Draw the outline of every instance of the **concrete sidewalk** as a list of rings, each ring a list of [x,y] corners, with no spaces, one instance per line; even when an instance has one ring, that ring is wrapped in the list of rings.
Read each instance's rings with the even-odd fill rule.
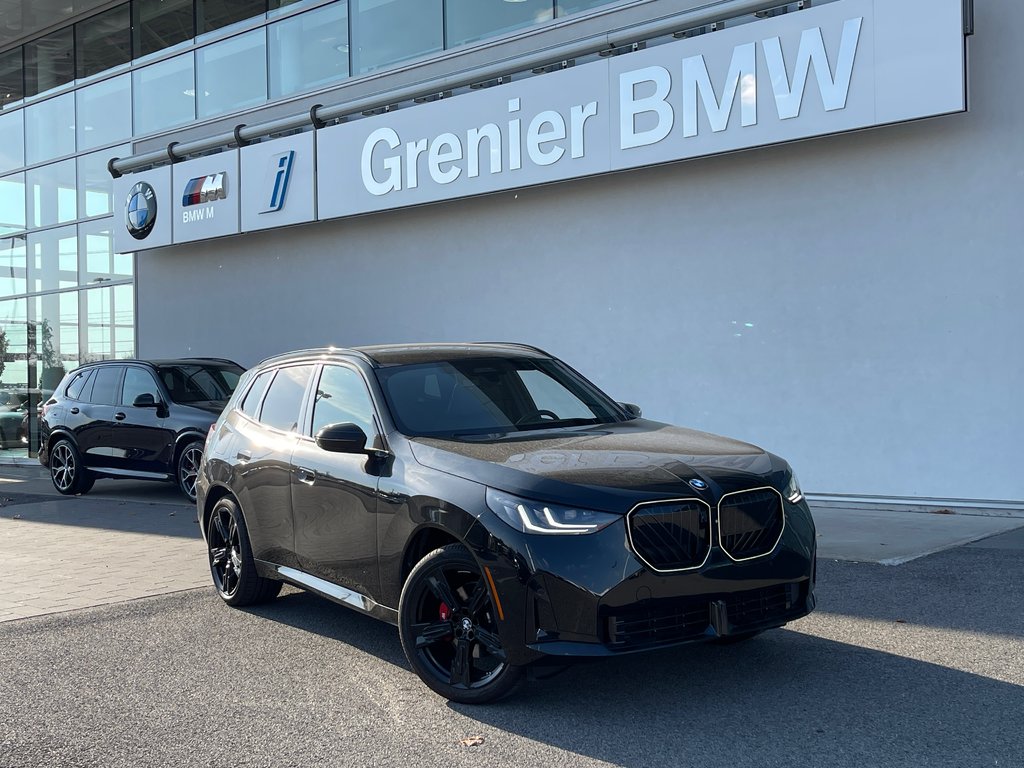
[[[0,466],[0,561],[4,567],[6,586],[0,594],[0,622],[135,599],[211,585],[208,566],[193,507],[170,484],[99,479],[88,496],[63,497],[54,490],[46,470],[37,466]],[[981,546],[1024,550],[1024,513],[969,511],[957,515],[951,510],[911,511],[839,505],[815,504],[813,510],[818,529],[819,558],[896,565],[946,549],[981,540]]]

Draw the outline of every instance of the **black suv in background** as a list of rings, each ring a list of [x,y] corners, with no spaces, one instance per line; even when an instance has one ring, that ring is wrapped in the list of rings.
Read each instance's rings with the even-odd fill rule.
[[[196,478],[207,433],[234,390],[244,369],[235,362],[221,359],[199,358],[172,360],[111,360],[83,365],[67,375],[41,409],[39,461],[49,468],[54,487],[62,494],[83,494],[89,491],[97,477],[163,480],[175,482],[190,500],[195,500]]]

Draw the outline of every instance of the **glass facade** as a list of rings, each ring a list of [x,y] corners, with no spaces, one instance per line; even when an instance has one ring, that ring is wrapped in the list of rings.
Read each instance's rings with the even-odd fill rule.
[[[354,73],[365,73],[419,56],[439,51],[444,47],[443,0],[351,0],[353,46],[351,52]]]
[[[198,114],[200,118],[206,118],[258,105],[267,100],[267,74],[266,35],[264,30],[255,30],[200,49],[196,52]]]
[[[33,96],[70,82],[75,78],[74,41],[73,27],[57,31],[26,44],[24,50],[25,96]]]
[[[269,83],[271,100],[332,84],[349,76],[348,7],[346,3],[333,4],[291,17],[270,25],[268,31],[270,74]]]
[[[75,93],[76,101],[76,126],[77,148],[79,152],[129,139],[132,135],[132,115],[131,76],[127,73],[80,89]]]
[[[127,4],[96,15],[75,25],[76,74],[80,78],[95,75],[117,66],[128,63],[132,59],[130,6]]]
[[[163,133],[196,120],[228,115],[266,103],[334,85],[349,77],[547,22],[557,17],[606,4],[612,0],[217,0],[130,0],[0,53],[0,455],[33,456],[38,447],[37,408],[67,373],[86,361],[135,355],[134,255],[114,252],[115,205],[108,159],[132,154],[131,140]]]
[[[136,135],[143,135],[186,123],[195,119],[195,86],[194,55],[184,54],[132,72],[133,87],[134,127]]]
[[[516,2],[480,2],[480,0],[448,0],[445,4],[445,16],[446,42],[449,47],[479,40],[510,32],[553,19],[554,11],[550,0],[520,0]]]

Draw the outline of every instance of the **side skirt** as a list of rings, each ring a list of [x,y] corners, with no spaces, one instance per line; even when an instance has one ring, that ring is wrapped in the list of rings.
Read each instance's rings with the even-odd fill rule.
[[[335,602],[396,626],[398,622],[398,611],[378,603],[370,597],[291,567],[259,562],[259,570],[271,576],[312,592]]]

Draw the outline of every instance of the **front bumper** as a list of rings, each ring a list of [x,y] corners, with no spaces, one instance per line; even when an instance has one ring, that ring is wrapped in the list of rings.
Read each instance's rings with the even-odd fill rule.
[[[624,519],[595,534],[576,536],[544,536],[519,534],[497,520],[481,520],[485,527],[494,527],[479,557],[493,563],[497,589],[510,619],[502,624],[502,640],[517,664],[548,656],[608,656],[744,634],[777,627],[810,613],[814,609],[815,554],[815,528],[805,501],[785,504],[786,526],[776,546],[769,554],[742,562],[732,561],[713,540],[711,554],[701,568],[677,573],[659,573],[642,563],[630,548]]]

